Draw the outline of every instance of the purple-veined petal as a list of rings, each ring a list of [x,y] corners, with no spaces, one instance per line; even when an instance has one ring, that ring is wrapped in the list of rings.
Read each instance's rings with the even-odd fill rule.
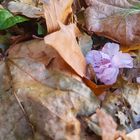
[[[115,67],[109,67],[111,68],[106,68],[102,74],[96,74],[97,78],[101,80],[100,81],[104,83],[106,85],[110,85],[115,83],[117,79],[117,77],[119,73],[119,68]]]
[[[103,65],[97,66],[99,67],[94,67],[94,71],[99,74],[103,72],[105,69],[110,67],[111,65],[110,61],[109,63],[107,63]]]
[[[86,54],[86,58],[87,64],[91,64],[93,67],[94,63],[94,58],[96,55],[96,53],[100,53],[97,51],[92,51],[94,50],[90,51]],[[94,55],[95,53],[95,56]]]
[[[132,68],[133,66],[133,58],[127,53],[118,52],[116,55],[114,55],[111,62],[112,62],[112,66],[113,65],[120,68]]]
[[[113,43],[106,43],[102,49],[102,52],[108,54],[110,57],[111,58],[117,53],[119,52],[119,44]]]
[[[107,69],[111,64],[110,57],[106,54],[105,54],[100,51],[93,50],[91,51],[86,55],[86,59],[88,64],[91,64],[94,69],[95,73],[102,73],[106,67]]]
[[[92,67],[97,67],[105,64],[110,62],[110,58],[107,54],[103,53],[100,51],[93,50],[89,52],[88,52],[86,56],[86,60],[88,64],[92,64],[94,66]]]
[[[89,51],[86,56],[86,60],[89,65],[90,63],[93,67],[96,66],[100,66],[101,56],[100,51],[92,50],[93,51]]]

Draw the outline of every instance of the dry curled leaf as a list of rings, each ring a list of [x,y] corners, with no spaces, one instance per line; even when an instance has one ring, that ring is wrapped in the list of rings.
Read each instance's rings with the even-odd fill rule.
[[[97,85],[88,79],[86,77],[86,61],[82,52],[80,48],[80,47],[77,42],[76,37],[80,35],[80,33],[77,27],[73,24],[68,25],[66,26],[60,23],[60,27],[61,27],[60,31],[58,31],[46,36],[44,39],[46,44],[49,46],[50,46],[55,49],[67,64],[78,74],[86,85],[91,88],[96,95],[103,93],[103,91],[109,88],[110,88],[110,86],[102,85]]]
[[[47,29],[49,33],[52,32],[53,32],[59,29],[59,26],[58,21],[60,21],[65,24],[67,24],[70,16],[72,12],[72,8],[71,7],[73,0],[50,0],[50,1],[46,3],[44,1],[44,13],[47,25]]]
[[[139,32],[140,28],[139,24],[140,20],[140,11],[138,7],[137,7],[140,3],[139,1],[125,0],[100,0],[86,0],[87,5],[89,6],[86,10],[85,12],[86,24],[88,30],[96,33],[103,36],[107,37],[116,41],[124,45],[136,45],[140,43],[140,36]]]
[[[86,72],[86,62],[84,56],[81,51],[76,39],[76,37],[79,33],[79,31],[75,24],[71,24],[67,26],[60,24],[61,27],[60,31],[58,31],[46,36],[44,39],[46,44],[49,46],[53,47],[59,54],[64,60],[78,75],[82,77],[85,76]]]

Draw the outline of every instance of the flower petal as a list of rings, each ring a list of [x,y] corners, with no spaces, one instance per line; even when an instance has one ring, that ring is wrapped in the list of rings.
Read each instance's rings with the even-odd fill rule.
[[[100,65],[101,57],[100,51],[92,50],[93,51],[89,51],[86,56],[86,59],[88,64],[92,64],[92,66],[99,66]]]
[[[96,74],[97,78],[101,80],[100,81],[104,83],[106,85],[110,85],[115,83],[117,79],[117,77],[119,73],[119,68],[113,67],[109,67],[111,68],[106,68],[102,74]]]
[[[112,66],[113,65],[120,68],[132,68],[133,66],[133,58],[127,53],[118,52],[116,55],[114,55],[111,62],[112,62]]]
[[[103,53],[100,51],[93,50],[89,52],[88,52],[86,56],[87,63],[90,64],[91,64],[95,67],[97,67],[105,64],[109,62],[110,62],[110,58],[107,54]]]
[[[105,68],[107,68],[111,65],[111,61],[109,56],[107,54],[103,53],[100,51],[93,50],[87,53],[89,54],[86,55],[86,59],[88,64],[91,64],[94,69],[95,72],[98,73],[102,73],[103,72]]]
[[[119,44],[113,43],[106,43],[102,49],[102,52],[108,54],[110,57],[111,58],[117,53],[119,52]]]

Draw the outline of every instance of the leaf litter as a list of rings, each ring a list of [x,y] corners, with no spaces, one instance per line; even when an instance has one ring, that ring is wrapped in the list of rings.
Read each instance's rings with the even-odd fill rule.
[[[139,1],[123,0],[124,1],[106,0],[84,0],[86,1],[76,0],[72,1],[46,0],[35,1],[31,0],[9,1],[1,0],[1,9],[6,11],[6,17],[0,16],[0,20],[4,27],[0,29],[1,38],[0,43],[3,47],[0,50],[0,102],[1,106],[0,113],[1,114],[0,121],[0,140],[23,140],[27,139],[32,140],[88,140],[92,139],[99,140],[112,140],[131,139],[135,140],[139,139],[140,117],[139,105],[140,99],[140,89],[139,85],[140,69],[140,63],[139,30],[138,22],[139,18]],[[105,69],[108,61],[118,72],[114,82],[107,85],[99,77],[103,72],[105,80],[114,80],[107,77],[113,73]],[[105,53],[101,59],[93,53],[93,60],[87,61],[87,54],[91,52],[97,52],[102,53],[103,50]],[[120,51],[111,58],[115,45],[120,46]],[[99,69],[95,69],[94,60],[95,57]],[[107,50],[103,47],[108,44],[112,44]],[[27,20],[17,21],[17,16]],[[85,16],[78,16],[84,12]],[[106,67],[110,69],[110,64]],[[121,59],[118,58],[121,53]],[[8,19],[12,16],[12,20]]]

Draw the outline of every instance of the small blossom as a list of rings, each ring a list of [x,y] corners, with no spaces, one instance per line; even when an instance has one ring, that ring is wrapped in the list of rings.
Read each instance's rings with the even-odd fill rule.
[[[98,79],[102,82],[107,85],[114,84],[116,82],[118,74],[119,74],[119,68],[132,68],[133,66],[133,60],[131,56],[127,53],[123,53],[120,51],[119,50],[119,45],[114,43],[106,43],[102,49],[103,50],[99,51],[93,50],[87,53],[86,58],[88,64],[91,64],[94,69],[95,72]]]

